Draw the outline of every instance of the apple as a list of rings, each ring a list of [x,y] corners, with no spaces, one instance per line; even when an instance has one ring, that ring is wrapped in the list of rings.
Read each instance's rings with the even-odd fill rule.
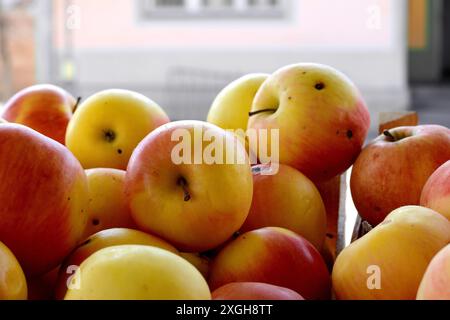
[[[424,125],[412,127],[399,127],[386,131],[366,146],[353,166],[350,185],[354,203],[360,215],[372,225],[376,225],[385,219],[387,214],[397,208],[407,205],[419,205],[422,190],[430,175],[441,165],[450,159],[450,129],[435,125]]]
[[[59,266],[49,272],[45,274],[33,277],[27,279],[28,287],[28,300],[42,301],[43,300],[53,300],[55,296],[55,291],[59,270]]]
[[[99,92],[90,97],[79,106],[68,126],[66,136],[66,144],[85,169],[103,167],[107,168],[126,169],[129,158],[137,144],[149,133],[161,125],[169,122],[169,118],[161,108],[154,102],[141,94],[126,90],[112,89]]]
[[[213,102],[207,117],[207,122],[214,124],[224,129],[231,129],[235,130],[239,129],[246,130],[249,118],[249,114],[255,96],[262,83],[269,77],[269,75],[260,73],[256,73],[246,75],[234,81],[225,87],[218,95]]]
[[[94,253],[85,260],[75,274],[81,286],[69,288],[65,296],[65,300],[211,300],[211,295],[207,283],[198,270],[183,258],[169,251],[150,246],[138,245],[124,245],[105,248]]]
[[[450,220],[450,160],[449,160],[435,171],[429,178],[424,187],[421,194],[420,203],[421,205],[432,209],[442,214]]]
[[[88,189],[86,176],[80,164],[70,152],[61,144],[33,130],[19,124],[2,124],[0,130],[0,239],[8,246],[18,259],[27,276],[45,273],[58,265],[62,260],[76,245],[80,239],[85,228],[87,216]]]
[[[270,76],[262,85],[255,97],[249,119],[248,128],[258,131],[263,130],[279,130],[279,141],[268,141],[269,145],[268,151],[272,149],[272,143],[279,143],[279,157],[280,163],[292,166],[315,182],[328,180],[348,169],[353,163],[359,154],[367,135],[370,124],[370,116],[366,105],[358,90],[348,77],[328,66],[317,64],[300,63],[282,68]]]
[[[250,282],[236,282],[234,283],[230,283],[215,290],[212,294],[212,299],[215,300],[304,300],[303,297],[296,292],[290,289],[268,284],[264,283]]]
[[[280,165],[276,174],[270,174],[272,169],[267,165],[259,165],[253,167],[253,185],[254,187],[252,204],[247,218],[241,229],[244,232],[271,226],[282,227],[295,232],[302,236],[310,242],[320,251],[324,242],[326,230],[326,214],[325,207],[319,192],[313,183],[305,176],[297,170],[286,165]]]
[[[56,299],[62,299],[67,291],[68,278],[69,279],[84,260],[94,253],[102,249],[113,246],[122,245],[143,245],[154,246],[178,254],[180,253],[172,245],[161,239],[152,235],[136,230],[124,228],[113,228],[111,229],[103,230],[93,235],[77,247],[63,262],[59,270],[56,291]]]
[[[420,282],[428,265],[435,254],[450,242],[450,222],[446,218],[430,209],[417,206],[406,206],[395,210],[387,216],[385,220],[368,233],[345,248],[337,257],[332,274],[333,286],[337,299],[348,300],[398,300],[415,299]]]
[[[27,284],[25,276],[23,271],[19,263],[13,253],[0,241],[0,300],[27,300]]]
[[[8,121],[25,125],[63,144],[65,143],[65,136],[68,123],[72,116],[73,112],[77,105],[77,101],[73,96],[63,89],[53,85],[43,84],[41,85],[35,85],[24,89],[15,94],[4,106],[0,116]]]
[[[268,227],[245,233],[227,245],[213,260],[210,271],[209,283],[212,291],[227,284],[235,282],[261,282],[288,288],[295,291],[307,300],[326,299],[330,297],[330,276],[324,261],[314,246],[301,236],[289,230],[276,227]]]
[[[252,173],[245,149],[236,136],[212,124],[198,121],[180,121],[165,125],[152,132],[138,145],[131,158],[127,170],[125,182],[125,190],[132,216],[140,229],[159,236],[173,244],[181,251],[192,252],[202,252],[215,248],[231,237],[243,224],[248,214],[252,199]],[[227,156],[235,154],[234,161],[226,161]],[[208,135],[215,138],[210,141],[204,141]],[[208,158],[215,153],[216,159]],[[182,154],[182,158],[177,157]]]
[[[425,272],[420,284],[417,295],[417,300],[450,300],[450,245],[447,245],[433,257]]]
[[[180,255],[182,257],[192,264],[192,265],[196,267],[197,269],[204,277],[206,280],[209,276],[209,273],[210,259],[204,255],[203,255],[199,253],[181,252]]]
[[[125,171],[111,168],[96,168],[94,169],[89,169],[85,171],[87,177],[89,189],[88,222],[83,237],[86,238],[99,231],[106,229],[122,227],[123,228],[135,228],[135,224],[133,220],[125,198],[124,187]]]

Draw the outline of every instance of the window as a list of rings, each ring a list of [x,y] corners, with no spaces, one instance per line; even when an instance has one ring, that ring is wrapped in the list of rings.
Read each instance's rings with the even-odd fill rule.
[[[151,20],[156,18],[189,19],[214,19],[218,18],[231,19],[271,18],[276,19],[282,19],[286,17],[288,12],[288,6],[291,0],[138,0],[140,16],[143,20]]]

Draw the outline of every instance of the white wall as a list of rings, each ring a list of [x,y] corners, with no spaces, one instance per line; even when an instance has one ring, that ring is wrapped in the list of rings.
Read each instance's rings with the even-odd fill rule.
[[[237,76],[251,72],[272,72],[284,65],[299,62],[316,62],[332,65],[350,76],[362,91],[367,101],[375,122],[378,111],[406,110],[410,101],[407,80],[407,65],[406,22],[407,0],[363,0],[367,3],[380,3],[385,6],[383,19],[385,36],[374,36],[374,40],[364,38],[364,30],[355,31],[351,21],[344,22],[342,18],[352,19],[352,14],[358,14],[345,7],[345,3],[355,2],[355,0],[339,0],[343,8],[336,7],[336,0],[301,0],[294,1],[296,9],[307,11],[309,7],[319,10],[319,2],[324,8],[328,4],[338,13],[328,12],[310,18],[306,15],[288,23],[296,37],[296,22],[301,26],[301,21],[307,20],[315,25],[315,29],[298,34],[299,43],[278,43],[276,36],[278,31],[281,38],[288,29],[274,23],[271,35],[267,36],[268,42],[277,40],[275,44],[267,43],[260,45],[264,40],[264,34],[249,30],[249,26],[242,24],[242,31],[256,36],[255,44],[204,43],[193,45],[178,45],[174,44],[158,45],[151,41],[150,36],[146,37],[145,30],[164,29],[161,25],[144,24],[137,26],[144,29],[135,33],[142,33],[140,39],[149,39],[147,45],[137,46],[131,42],[126,45],[110,45],[105,39],[106,35],[97,30],[97,37],[81,37],[93,28],[81,30],[75,38],[79,43],[75,52],[76,73],[75,82],[76,94],[87,96],[98,90],[113,87],[122,87],[136,90],[148,95],[167,109],[172,118],[195,118],[204,119],[211,101],[220,88]],[[186,29],[186,37],[202,33],[201,25],[194,26],[190,25]],[[89,8],[82,7],[83,17],[89,26]],[[219,23],[216,31],[220,33],[227,28],[223,23]],[[342,46],[334,37],[332,28],[336,28],[336,37],[342,37]],[[117,32],[117,39],[127,36],[120,34],[120,29],[112,29],[112,33]],[[233,25],[233,31],[239,33],[240,25]],[[182,23],[177,23],[178,31],[184,28]],[[317,31],[317,44],[315,40],[313,31]],[[210,28],[209,36],[214,33],[214,28]],[[356,16],[358,22],[363,18]],[[267,32],[270,26],[264,26]]]

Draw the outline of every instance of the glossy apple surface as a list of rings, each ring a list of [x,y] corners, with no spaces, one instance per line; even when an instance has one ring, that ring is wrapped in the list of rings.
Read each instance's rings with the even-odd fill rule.
[[[263,84],[255,96],[248,125],[248,129],[265,130],[279,129],[279,150],[280,163],[292,166],[315,182],[327,180],[343,172],[351,166],[359,154],[367,135],[370,124],[370,116],[366,105],[359,91],[349,78],[332,67],[316,64],[301,63],[284,67],[272,74]],[[270,151],[273,143],[278,142],[269,140]]]
[[[215,290],[212,294],[213,300],[305,300],[298,293],[290,289],[264,283],[250,282],[237,282],[233,283],[230,283]]]
[[[77,244],[80,240],[86,224],[87,216],[88,190],[86,176],[80,164],[70,152],[61,144],[33,130],[19,124],[5,124],[0,126],[0,203],[0,238],[11,250],[19,261],[26,274],[31,275],[45,273],[58,265],[62,260]]]
[[[288,288],[295,291],[307,300],[328,299],[330,295],[330,276],[326,266],[319,252],[307,240],[293,232],[283,228],[269,227],[248,232],[240,236],[222,249],[212,262],[210,272],[209,283],[212,290],[234,282],[261,282]]]
[[[430,209],[417,206],[407,206],[397,209],[389,214],[384,221],[368,233],[345,248],[338,256],[334,266],[332,276],[333,286],[337,299],[348,300],[415,300],[419,285],[427,267],[432,259],[450,240],[450,222],[440,214]]]
[[[0,115],[7,121],[25,125],[63,144],[65,143],[65,136],[68,123],[72,116],[75,106],[76,108],[77,101],[74,97],[62,88],[48,84],[36,85],[24,89],[15,94],[11,99],[6,102]]]
[[[421,205],[432,209],[442,214],[450,220],[450,160],[449,160],[435,171],[430,177],[426,183],[422,191],[421,196],[420,203]]]
[[[80,288],[71,288],[66,292],[65,300],[211,300],[211,295],[207,283],[197,269],[184,259],[169,251],[150,246],[136,245],[124,245],[105,248],[94,253],[82,263],[75,276],[80,278]]]
[[[180,121],[165,125],[152,132],[138,145],[131,158],[127,171],[125,183],[126,194],[133,218],[140,229],[159,236],[173,244],[180,250],[190,252],[203,252],[214,248],[226,241],[241,227],[248,214],[252,198],[252,177],[251,168],[244,148],[235,136],[216,126],[205,122],[195,121]],[[223,164],[203,162],[203,155],[212,142],[202,142],[197,150],[195,137],[208,133],[223,141]],[[173,139],[173,133],[186,132],[188,145],[192,145],[191,151],[182,151],[194,155],[185,162],[175,163],[173,157],[173,152],[181,142]],[[240,163],[226,163],[224,159],[231,152],[244,161]],[[201,157],[199,163],[195,164],[195,153]]]
[[[294,168],[284,165],[280,165],[276,174],[269,174],[274,170],[266,165],[253,166],[253,199],[249,214],[241,230],[244,232],[270,226],[282,227],[295,232],[302,236],[310,242],[319,250],[321,250],[325,237],[327,220],[325,208],[320,193],[312,182],[305,176]]]
[[[131,154],[139,142],[149,133],[161,125],[170,121],[165,112],[152,100],[138,93],[126,90],[113,89],[98,92],[81,103],[68,125],[66,137],[66,145],[79,160],[85,169],[104,167],[107,168],[126,169]]]
[[[437,168],[450,159],[450,129],[435,125],[424,125],[413,127],[398,127],[385,132],[366,146],[353,166],[350,186],[353,200],[360,215],[374,226],[383,221],[387,214],[399,207],[407,205],[419,205],[422,190],[428,179]]]

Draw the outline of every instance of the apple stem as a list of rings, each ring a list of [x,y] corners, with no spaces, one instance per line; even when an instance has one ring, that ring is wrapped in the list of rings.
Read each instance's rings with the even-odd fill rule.
[[[187,182],[185,178],[183,177],[182,177],[178,179],[178,185],[181,186],[184,192],[184,201],[186,202],[190,200],[191,198],[191,196],[188,190],[187,186]]]
[[[273,113],[277,111],[277,109],[273,108],[267,108],[269,109],[264,109],[251,112],[249,112],[249,115],[250,117],[258,114],[267,112],[271,112]]]
[[[75,104],[73,108],[73,112],[75,112],[77,109],[82,99],[82,97],[78,97]]]
[[[396,141],[396,139],[389,130],[384,130],[383,133],[383,135],[391,139],[391,141]]]

